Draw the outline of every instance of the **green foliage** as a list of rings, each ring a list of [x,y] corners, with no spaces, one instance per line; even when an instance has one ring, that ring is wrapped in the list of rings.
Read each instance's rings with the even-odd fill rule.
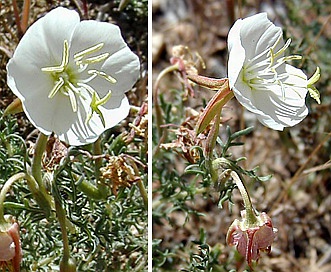
[[[70,249],[77,265],[77,271],[143,271],[147,266],[147,212],[138,188],[135,184],[130,188],[123,187],[118,192],[117,196],[111,195],[104,200],[96,201],[91,199],[78,189],[77,174],[95,184],[95,161],[89,157],[82,155],[79,149],[69,150],[68,160],[62,160],[62,166],[55,172],[56,178],[53,188],[53,194],[59,194],[61,200],[68,218],[67,223]],[[24,258],[21,267],[22,271],[51,271],[58,267],[62,254],[62,238],[59,224],[54,212],[49,218],[45,218],[44,214],[34,201],[25,181],[15,182],[10,195],[6,196],[5,209],[6,214],[11,214],[15,216],[20,225],[21,231],[21,240]],[[1,142],[0,149],[0,184],[4,183],[10,176],[25,169],[24,160],[29,165],[31,159],[28,154],[24,141],[17,133],[18,126],[15,118],[9,117],[0,119],[1,130],[0,135]],[[114,151],[125,150],[123,141],[119,141],[116,137],[112,137],[104,154],[114,154]],[[143,182],[147,186],[147,176],[141,168],[141,175]],[[113,146],[113,150],[109,150],[109,146]],[[137,159],[147,159],[137,157]]]
[[[217,178],[213,177],[209,163],[204,156],[203,146],[190,146],[190,152],[194,151],[199,159],[195,163],[185,162],[177,155],[182,150],[166,149],[159,149],[157,133],[152,134],[156,152],[153,158],[153,178],[155,185],[153,207],[153,224],[161,226],[167,225],[175,229],[176,223],[173,218],[175,215],[185,217],[184,224],[188,223],[194,217],[203,217],[207,213],[195,209],[194,204],[197,198],[207,199],[211,196],[221,209],[226,201],[231,200],[232,192],[236,187],[232,179],[227,178],[223,173],[230,169],[235,171],[239,174],[247,176],[258,182],[269,180],[271,176],[263,177],[258,177],[258,168],[251,170],[244,169],[240,164],[245,158],[234,158],[231,152],[232,148],[239,148],[244,144],[238,140],[250,134],[253,129],[252,127],[232,133],[229,126],[225,130],[227,136],[225,140],[217,139],[217,147],[214,151],[214,156],[217,168]],[[165,246],[157,233],[153,243],[153,266],[155,271],[176,271],[175,267],[181,267],[181,271],[228,271],[226,265],[219,263],[220,248],[217,244],[213,247],[208,246],[205,229],[200,229],[200,240],[193,243],[198,246],[198,254],[187,244],[177,244],[173,247]],[[160,94],[159,101],[163,114],[163,124],[171,124],[175,127],[184,122],[185,104],[181,98],[181,91],[172,90],[166,94],[172,98]],[[169,142],[178,140],[172,130],[168,130],[167,137],[163,142]],[[178,254],[188,256],[185,267],[183,267],[183,260],[178,257]]]

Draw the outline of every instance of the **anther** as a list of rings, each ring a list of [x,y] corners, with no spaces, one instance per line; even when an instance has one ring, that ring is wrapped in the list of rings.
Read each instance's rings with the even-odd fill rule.
[[[101,71],[94,70],[90,70],[89,69],[88,74],[95,75],[97,75],[103,78],[109,82],[113,84],[115,84],[117,82],[116,79],[105,73]]]
[[[64,80],[61,76],[55,84],[53,88],[50,92],[48,96],[48,98],[53,98],[58,91],[63,87],[64,83]]]
[[[85,56],[91,54],[100,50],[104,45],[104,43],[100,43],[96,45],[95,45],[84,50],[75,54],[74,55],[74,59],[77,63],[78,62]]]
[[[40,69],[44,72],[58,73],[62,73],[66,68],[69,62],[69,45],[67,40],[64,40],[64,44],[62,58],[61,64],[59,66],[49,67],[42,68]]]
[[[77,112],[77,104],[76,97],[74,92],[69,86],[65,86],[65,88],[66,92],[69,97],[73,112]]]
[[[103,53],[105,54],[102,54],[98,56],[88,58],[85,60],[81,62],[89,64],[100,62],[106,60],[109,56],[111,54],[107,53]]]

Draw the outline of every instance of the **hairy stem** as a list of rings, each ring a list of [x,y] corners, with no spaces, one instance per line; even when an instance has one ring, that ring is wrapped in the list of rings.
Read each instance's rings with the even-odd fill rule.
[[[15,182],[20,180],[21,179],[26,179],[29,188],[33,196],[37,199],[39,199],[37,195],[39,191],[38,189],[38,185],[33,177],[25,173],[21,172],[14,175],[8,179],[2,188],[0,192],[0,224],[4,223],[5,222],[4,215],[4,203],[6,196],[6,195],[10,189],[10,188]]]
[[[43,186],[42,183],[42,174],[41,172],[42,158],[44,151],[45,151],[48,138],[48,136],[47,136],[42,133],[40,133],[38,137],[36,142],[35,147],[32,163],[32,174],[39,186]]]
[[[246,212],[246,215],[247,225],[253,225],[258,221],[248,193],[246,188],[244,184],[238,175],[235,171],[231,171],[231,176],[235,182],[238,188],[243,199],[244,204]]]
[[[70,254],[69,243],[66,226],[66,217],[65,212],[61,204],[61,202],[58,195],[56,193],[54,197],[55,201],[55,205],[57,217],[59,221],[62,236],[63,244],[63,258],[64,262],[67,262],[70,258]]]
[[[93,145],[93,152],[95,156],[97,156],[97,158],[95,160],[95,177],[97,181],[97,187],[98,193],[100,196],[100,198],[106,198],[108,194],[108,187],[99,179],[102,179],[100,169],[102,166],[102,157],[97,155],[103,155],[102,154],[101,142],[100,137]]]
[[[144,206],[147,210],[148,206],[148,195],[142,180],[140,180],[137,182],[140,192],[140,193],[143,199],[144,205]]]
[[[158,98],[159,85],[162,78],[168,73],[173,72],[178,70],[179,68],[178,64],[177,64],[170,66],[161,71],[157,78],[154,86],[154,90],[153,94],[155,115],[157,129],[159,138],[161,138],[163,131],[162,127],[161,127],[163,123],[162,118],[162,112],[161,108],[159,104],[159,96]]]
[[[4,203],[6,196],[7,192],[9,191],[12,184],[20,179],[24,178],[27,175],[24,173],[18,173],[9,178],[4,185],[1,190],[0,195],[0,224],[2,224],[6,223],[4,216]]]
[[[42,176],[42,157],[44,152],[46,148],[48,137],[42,133],[40,133],[37,139],[35,146],[34,154],[33,156],[31,170],[33,178],[34,178],[38,185],[38,191],[36,194],[36,200],[41,208],[45,211],[47,216],[50,214],[51,206],[52,201],[51,200],[50,196],[45,187],[43,183]]]

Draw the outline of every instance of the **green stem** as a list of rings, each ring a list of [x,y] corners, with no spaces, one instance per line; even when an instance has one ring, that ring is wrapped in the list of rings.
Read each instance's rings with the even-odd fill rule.
[[[162,118],[163,117],[161,108],[159,104],[159,96],[158,98],[159,85],[162,78],[168,73],[176,71],[179,69],[178,63],[175,63],[177,64],[168,67],[161,71],[156,80],[154,87],[153,97],[154,101],[154,108],[155,112],[156,126],[158,131],[158,135],[160,139],[161,137],[164,129],[161,127],[163,123]]]
[[[25,178],[26,174],[24,173],[17,173],[8,179],[2,188],[0,194],[0,225],[5,224],[6,222],[4,216],[4,203],[6,196],[6,195],[13,183],[19,180],[20,179]]]
[[[142,180],[139,180],[137,183],[142,197],[143,199],[145,209],[149,208],[148,207],[148,195],[146,191],[145,187]]]
[[[35,198],[36,199],[38,199],[38,192],[39,192],[37,183],[33,177],[25,173],[21,172],[14,175],[8,179],[2,188],[0,194],[0,224],[4,223],[5,222],[4,215],[4,203],[6,196],[6,195],[13,183],[21,179],[26,179],[29,188],[32,194]]]
[[[57,194],[55,194],[54,197],[55,201],[55,205],[57,217],[59,221],[61,231],[62,235],[63,245],[63,261],[66,262],[70,259],[70,255],[69,242],[66,227],[66,217],[65,212],[62,206],[59,198]]]
[[[49,137],[43,134],[44,133],[39,133],[39,135],[36,142],[35,147],[32,163],[32,174],[35,179],[40,187],[43,187],[41,169],[42,161],[42,157],[44,152],[46,149],[47,142],[48,138]]]
[[[100,169],[102,166],[102,159],[101,157],[97,157],[95,160],[95,174],[96,180],[99,180],[100,176]],[[100,155],[102,154],[101,141],[99,137],[98,139],[93,145],[93,154],[96,155]]]
[[[46,149],[46,148],[48,137],[42,133],[40,133],[37,139],[35,146],[34,154],[33,156],[31,170],[33,178],[34,178],[38,185],[38,190],[35,194],[35,198],[38,203],[38,204],[45,212],[47,217],[48,216],[49,216],[52,204],[52,200],[43,183],[42,176],[42,158],[43,154]]]
[[[235,182],[240,192],[243,199],[244,204],[246,212],[246,221],[249,226],[256,224],[258,221],[256,214],[252,205],[251,200],[248,193],[246,188],[244,184],[238,175],[235,171],[231,171],[231,176]]]
[[[102,179],[100,169],[102,166],[102,157],[97,157],[95,160],[95,178],[96,176],[98,194],[101,196],[99,197],[105,199],[108,195],[109,191],[108,187],[99,179]],[[93,144],[93,151],[94,155],[102,155],[101,141],[100,138]]]
[[[105,199],[104,194],[105,193],[101,193],[101,190],[89,182],[90,181],[83,180],[76,184],[80,191],[87,195],[89,197],[93,199],[98,200]],[[107,191],[105,192],[108,192],[108,188]]]
[[[219,111],[214,118],[214,124],[209,133],[207,138],[205,150],[205,154],[207,166],[207,169],[211,170],[212,168],[212,162],[213,152],[215,148],[216,144],[216,141],[218,136],[220,123],[221,111]]]

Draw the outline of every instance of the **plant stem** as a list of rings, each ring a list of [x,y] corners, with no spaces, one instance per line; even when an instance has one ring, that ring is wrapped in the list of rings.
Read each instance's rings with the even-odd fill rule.
[[[221,111],[219,111],[214,118],[214,124],[209,132],[206,143],[205,152],[207,170],[208,168],[210,172],[212,168],[212,156],[216,145],[216,141],[218,136],[220,123]]]
[[[28,24],[30,12],[31,0],[25,0],[23,6],[22,18],[21,23],[21,29],[23,33],[25,33],[28,27]]]
[[[159,88],[159,84],[162,78],[168,73],[173,72],[179,70],[179,68],[178,63],[168,67],[161,71],[156,80],[154,87],[153,97],[154,101],[154,108],[155,112],[156,126],[158,131],[158,135],[160,139],[163,133],[163,130],[161,126],[163,124],[162,117],[162,112],[161,108],[159,104],[159,99],[158,95]]]
[[[42,157],[44,152],[46,148],[48,137],[42,133],[40,133],[37,139],[35,146],[34,154],[33,156],[31,169],[32,175],[37,183],[38,185],[38,192],[36,192],[36,200],[41,208],[45,211],[47,216],[50,214],[51,206],[52,201],[51,200],[50,196],[45,187],[43,183],[42,176],[42,171],[41,167],[42,163]]]
[[[38,185],[36,181],[31,175],[21,172],[14,175],[8,179],[2,188],[0,194],[0,223],[1,225],[4,221],[5,223],[4,214],[4,203],[6,195],[13,183],[21,179],[26,179],[27,183],[28,186],[32,194],[38,203],[44,203],[45,199],[41,197],[39,193],[39,189]],[[40,206],[44,209],[48,202],[46,202],[44,206]]]
[[[6,196],[6,195],[13,183],[19,180],[20,179],[25,178],[26,174],[24,173],[17,173],[8,179],[2,188],[0,194],[0,225],[5,224],[6,222],[4,216],[4,203]]]
[[[137,182],[142,198],[143,198],[144,206],[147,210],[148,207],[148,195],[146,191],[145,187],[142,180],[138,180]]]
[[[97,182],[97,186],[98,194],[101,196],[99,197],[105,199],[107,196],[109,191],[108,188],[100,179],[102,179],[100,169],[102,166],[102,157],[97,157],[95,160],[95,177]],[[93,145],[93,154],[97,156],[102,154],[101,141],[99,137],[98,139]]]
[[[56,194],[54,195],[55,205],[57,217],[59,221],[62,236],[63,244],[63,259],[66,263],[70,258],[69,242],[66,228],[66,217],[65,212],[61,204],[58,194]]]
[[[95,160],[95,176],[96,180],[99,180],[100,176],[100,169],[102,166],[102,159],[101,157],[97,157]],[[93,155],[101,155],[102,153],[101,145],[101,141],[99,137],[96,142],[93,145]]]
[[[98,200],[105,199],[104,195],[99,188],[99,186],[97,187],[88,181],[84,179],[78,183],[77,186],[79,189],[81,191],[89,197],[93,199]],[[77,179],[78,181],[78,177],[76,177]],[[107,191],[105,192],[108,192],[108,188]]]
[[[257,218],[248,193],[246,188],[244,184],[238,175],[235,171],[231,171],[231,176],[235,182],[238,188],[243,199],[244,204],[246,212],[246,221],[248,226],[254,225],[258,220]]]
[[[42,177],[41,170],[42,158],[44,151],[45,151],[48,138],[49,137],[43,134],[44,133],[39,133],[35,146],[35,148],[32,163],[32,174],[39,186],[42,186]]]

